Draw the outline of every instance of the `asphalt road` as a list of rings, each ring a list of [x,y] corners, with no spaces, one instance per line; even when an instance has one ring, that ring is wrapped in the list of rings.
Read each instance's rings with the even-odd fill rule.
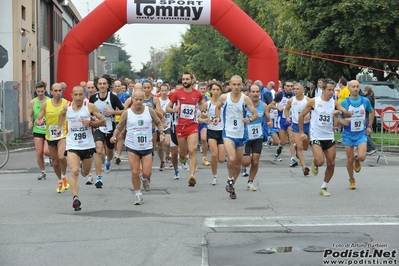
[[[0,172],[0,265],[163,265],[224,265],[330,265],[323,259],[324,249],[336,252],[370,250],[396,251],[399,246],[398,183],[398,153],[385,153],[388,166],[382,157],[377,164],[378,153],[367,158],[357,178],[357,191],[348,191],[348,177],[345,166],[346,156],[343,149],[338,148],[335,174],[329,185],[330,197],[323,197],[318,194],[325,167],[321,167],[319,176],[304,177],[299,167],[289,168],[288,148],[284,150],[282,156],[283,161],[278,163],[272,161],[274,151],[264,147],[259,172],[256,178],[257,192],[246,191],[246,178],[240,177],[236,185],[237,200],[229,200],[224,185],[227,174],[226,164],[219,165],[219,185],[211,186],[211,168],[200,165],[197,174],[197,186],[193,188],[187,186],[188,171],[181,171],[181,180],[173,180],[173,170],[159,171],[159,159],[155,156],[150,192],[143,192],[145,204],[135,207],[128,163],[125,155],[120,166],[114,166],[111,174],[104,174],[104,188],[100,189],[85,185],[85,180],[81,177],[79,195],[82,202],[82,210],[76,213],[72,208],[72,197],[69,191],[59,194],[55,193],[57,182],[51,167],[47,166],[47,180],[37,181],[38,169],[33,149],[12,151],[9,163]],[[347,266],[350,258],[360,265],[359,258],[345,257]],[[387,253],[394,266],[396,254]],[[309,163],[312,154],[308,150],[306,154]],[[367,265],[379,265],[375,262]],[[377,258],[368,256],[369,260]]]

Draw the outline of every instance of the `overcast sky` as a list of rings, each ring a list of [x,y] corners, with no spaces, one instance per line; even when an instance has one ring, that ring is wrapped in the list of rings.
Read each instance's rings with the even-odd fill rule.
[[[180,43],[182,34],[186,31],[188,25],[164,24],[131,24],[125,26],[115,33],[120,36],[122,42],[127,45],[123,48],[131,55],[132,67],[138,71],[143,67],[141,63],[145,63],[151,59],[149,53],[150,47],[159,48],[167,47],[171,45]],[[84,17],[104,1],[101,0],[88,0],[84,1],[76,0],[72,0],[73,3],[78,10],[81,16]]]

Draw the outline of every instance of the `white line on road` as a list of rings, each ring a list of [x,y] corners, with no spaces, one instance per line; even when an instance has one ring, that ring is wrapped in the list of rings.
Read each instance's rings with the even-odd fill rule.
[[[205,218],[204,222],[204,226],[211,228],[222,228],[245,227],[279,227],[283,226],[290,227],[327,226],[350,226],[357,225],[355,226],[378,225],[399,225],[399,216],[369,215],[364,216],[348,215],[336,216],[333,215],[329,216],[291,216],[269,217],[215,217]]]

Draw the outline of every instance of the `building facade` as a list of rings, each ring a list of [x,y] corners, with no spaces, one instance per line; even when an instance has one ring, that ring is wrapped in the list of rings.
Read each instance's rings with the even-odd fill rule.
[[[34,84],[38,81],[43,80],[47,82],[47,91],[52,83],[57,82],[57,69],[58,51],[64,38],[70,29],[76,25],[82,18],[73,4],[71,0],[0,0],[0,45],[4,47],[8,52],[9,61],[0,71],[0,81],[12,81],[17,85],[12,87],[16,93],[8,94],[7,104],[15,102],[18,107],[16,112],[11,108],[5,108],[6,116],[13,121],[17,122],[18,126],[13,128],[15,137],[19,137],[28,131],[27,124],[29,102],[33,97],[34,89]]]

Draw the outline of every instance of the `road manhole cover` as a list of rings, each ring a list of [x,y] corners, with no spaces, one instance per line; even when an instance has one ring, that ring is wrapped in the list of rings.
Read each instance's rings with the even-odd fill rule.
[[[276,250],[270,249],[263,249],[259,250],[256,250],[255,253],[260,254],[271,254],[276,253]]]
[[[327,247],[315,246],[308,246],[303,249],[303,250],[307,252],[323,252],[326,248]]]

